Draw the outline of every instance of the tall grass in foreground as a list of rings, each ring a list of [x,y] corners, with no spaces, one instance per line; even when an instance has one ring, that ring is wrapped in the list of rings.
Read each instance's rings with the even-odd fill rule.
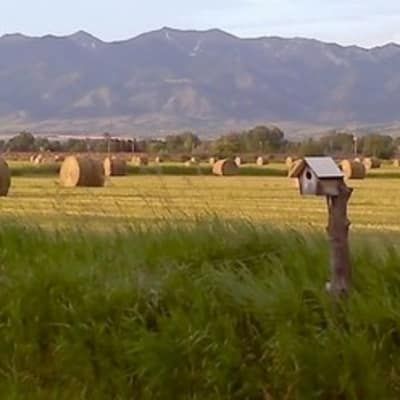
[[[251,400],[314,399],[398,399],[400,395],[400,250],[390,242],[366,236],[354,243],[355,290],[346,304],[334,304],[323,290],[328,272],[328,249],[324,237],[314,234],[275,231],[242,223],[225,224],[216,221],[200,223],[194,228],[167,228],[151,232],[132,229],[128,232],[103,235],[84,232],[51,233],[15,225],[3,226],[0,231],[0,394],[3,399],[89,399],[192,400],[247,399]]]

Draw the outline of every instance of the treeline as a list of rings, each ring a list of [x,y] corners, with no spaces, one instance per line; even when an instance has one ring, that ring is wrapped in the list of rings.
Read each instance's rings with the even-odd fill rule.
[[[299,156],[336,155],[351,155],[374,156],[385,159],[389,159],[397,153],[400,143],[400,139],[386,135],[376,134],[370,134],[356,138],[352,133],[332,131],[322,137],[305,139],[301,141],[291,141],[286,138],[283,131],[277,127],[258,126],[245,131],[226,134],[213,140],[202,140],[192,132],[184,132],[180,134],[166,136],[164,139],[147,139],[143,140],[129,139],[116,139],[105,133],[102,138],[92,139],[71,138],[64,140],[53,140],[43,137],[38,137],[28,132],[22,132],[7,141],[0,141],[0,149],[4,152],[84,152],[88,151],[97,152],[125,152],[167,155],[181,154],[210,155],[225,157],[241,154],[290,154]]]

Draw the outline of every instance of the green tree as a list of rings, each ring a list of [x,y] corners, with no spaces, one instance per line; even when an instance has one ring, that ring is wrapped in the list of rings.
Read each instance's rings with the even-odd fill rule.
[[[247,131],[244,131],[241,135],[241,152],[257,152],[261,153],[268,152],[276,152],[282,150],[282,149],[286,143],[284,137],[284,133],[279,128],[274,126],[270,127],[261,125]]]
[[[353,154],[354,141],[354,137],[352,134],[343,132],[333,132],[325,136],[320,139],[320,142],[324,149],[326,153],[330,154],[335,153]]]
[[[165,142],[166,148],[169,153],[179,153],[183,152],[190,153],[198,147],[201,143],[200,139],[196,135],[191,132],[186,132],[176,135],[169,135],[165,138]]]
[[[36,150],[35,147],[35,139],[33,135],[31,133],[27,132],[22,132],[15,136],[9,140],[6,146],[7,150],[21,152],[32,151]]]
[[[395,142],[391,136],[385,135],[376,134],[372,134],[363,137],[360,142],[360,148],[363,155],[368,156],[374,156],[380,158],[387,159],[391,158],[394,154],[396,150],[396,146]]]
[[[317,141],[311,138],[309,138],[302,142],[301,143],[299,147],[299,155],[304,156],[323,156],[324,154],[324,148],[320,141]]]
[[[240,152],[241,150],[241,138],[240,134],[234,133],[229,134],[218,138],[214,143],[213,148],[214,152],[220,156],[226,157],[230,157]]]

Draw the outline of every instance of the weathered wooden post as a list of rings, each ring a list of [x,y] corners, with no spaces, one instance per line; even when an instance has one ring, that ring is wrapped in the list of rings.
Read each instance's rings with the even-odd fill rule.
[[[297,161],[289,171],[289,177],[293,178],[297,178],[301,195],[310,195],[325,196],[327,200],[328,212],[328,222],[327,231],[329,238],[331,249],[331,280],[327,285],[327,289],[336,297],[340,297],[349,293],[351,282],[351,264],[349,244],[349,233],[350,223],[347,213],[347,207],[353,190],[346,185],[343,174],[331,157],[308,157],[301,160]]]

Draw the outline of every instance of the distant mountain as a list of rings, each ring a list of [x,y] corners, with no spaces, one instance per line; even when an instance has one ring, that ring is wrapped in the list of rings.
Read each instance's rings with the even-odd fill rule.
[[[241,39],[220,30],[199,31],[184,31],[165,28],[126,41],[106,43],[83,31],[64,37],[48,36],[33,38],[18,34],[0,37],[0,119],[3,127],[30,125],[50,129],[78,130],[87,131],[115,126],[119,129],[130,129],[151,134],[165,130],[194,128],[206,132],[218,127],[237,126],[259,122],[282,121],[306,124],[339,125],[356,122],[361,124],[388,123],[399,120],[400,90],[400,46],[393,44],[375,48],[345,47],[302,38],[286,39],[274,37],[251,39]]]

